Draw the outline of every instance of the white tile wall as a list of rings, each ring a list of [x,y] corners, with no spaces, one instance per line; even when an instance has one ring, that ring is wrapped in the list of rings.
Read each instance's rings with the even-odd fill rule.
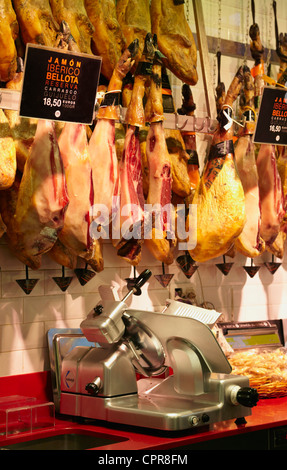
[[[99,286],[113,286],[119,297],[126,292],[125,278],[133,276],[133,269],[116,256],[115,250],[109,243],[105,243],[104,248],[105,269],[83,287],[78,281],[75,275],[67,291],[63,293],[53,280],[53,276],[61,276],[61,267],[55,264],[48,256],[44,256],[41,270],[34,272],[29,271],[29,276],[40,279],[29,296],[25,294],[15,281],[25,277],[25,268],[9,251],[3,239],[0,239],[0,376],[12,375],[46,370],[49,366],[46,336],[47,331],[54,327],[69,327],[78,328],[81,321],[100,299]],[[270,254],[266,253],[254,262],[262,266],[254,278],[249,278],[243,268],[247,260],[238,254],[235,259],[227,258],[228,262],[234,263],[229,275],[225,277],[216,266],[223,259],[217,259],[202,263],[189,281],[180,270],[176,263],[166,268],[166,272],[173,273],[174,277],[167,288],[162,288],[153,276],[144,288],[141,297],[133,297],[128,304],[133,308],[160,310],[168,297],[173,297],[175,288],[181,287],[186,294],[191,289],[195,292],[198,305],[204,301],[211,302],[226,320],[253,320],[287,318],[287,255],[281,260],[282,264],[273,277],[264,265],[264,261],[272,259]],[[246,37],[247,14],[248,10],[251,25],[250,0],[221,0],[222,8],[222,38],[244,42]],[[266,48],[270,42],[275,47],[273,12],[270,17],[270,0],[263,0],[256,3],[256,20],[260,27],[262,39]],[[217,36],[217,22],[218,0],[203,0],[206,35]],[[222,56],[221,75],[227,88],[242,61]],[[197,106],[196,115],[206,116],[206,109],[201,75],[200,60],[198,59],[199,83],[192,89]],[[154,275],[161,273],[161,266],[144,248],[142,260],[137,270],[138,274],[148,266]],[[287,32],[287,6],[285,0],[277,0],[278,22],[280,32]],[[177,108],[181,106],[181,82],[172,78],[173,90]],[[198,148],[202,162],[205,155],[206,141],[199,136]],[[191,26],[194,30],[192,3],[190,0],[189,10]],[[212,71],[214,56],[210,53],[210,65]],[[66,270],[66,275],[73,275],[72,271]]]
[[[63,293],[51,278],[56,275],[61,275],[61,270],[49,261],[49,267],[35,272],[29,271],[29,278],[39,278],[42,285],[36,286],[30,295],[26,295],[19,287],[15,280],[25,277],[25,270],[9,271],[9,265],[16,261],[2,240],[1,250],[5,255],[7,263],[1,268],[2,286],[2,295],[0,301],[0,376],[11,375],[46,370],[49,366],[46,336],[48,330],[55,327],[62,328],[67,327],[78,328],[80,323],[101,298],[99,291],[101,286],[113,286],[120,298],[127,292],[125,278],[133,277],[133,268],[118,259],[113,248],[109,243],[104,246],[110,263],[115,266],[105,268],[103,272],[98,274],[83,287],[79,282],[74,273],[67,270],[66,275],[74,275],[71,286]],[[242,267],[251,262],[240,255],[225,260],[233,263],[230,273],[225,277],[215,265],[224,262],[221,257],[201,264],[189,281],[178,267],[177,263],[165,268],[166,272],[174,275],[168,287],[163,289],[154,275],[162,273],[161,264],[154,260],[144,247],[142,261],[135,271],[137,275],[148,267],[153,274],[148,283],[144,286],[140,297],[135,296],[128,301],[129,307],[143,309],[161,311],[167,298],[174,298],[175,288],[181,287],[185,295],[190,291],[195,292],[197,303],[210,302],[218,312],[222,313],[223,319],[236,321],[287,318],[287,257],[282,260],[274,259],[282,264],[273,276],[263,263],[272,257],[266,253],[256,260],[255,264],[261,265],[259,272],[251,279]]]

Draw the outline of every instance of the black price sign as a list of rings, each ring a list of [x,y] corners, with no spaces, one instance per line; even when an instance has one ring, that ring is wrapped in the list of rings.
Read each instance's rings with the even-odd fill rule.
[[[254,136],[254,142],[258,143],[262,143],[282,145],[287,145],[287,90],[285,89],[270,87],[264,87],[263,93]]]
[[[51,49],[43,46],[28,44],[26,52],[23,84],[20,107],[20,116],[25,117],[45,119],[58,121],[71,122],[86,124],[92,124],[97,90],[99,80],[101,65],[101,58],[96,56],[55,49]]]

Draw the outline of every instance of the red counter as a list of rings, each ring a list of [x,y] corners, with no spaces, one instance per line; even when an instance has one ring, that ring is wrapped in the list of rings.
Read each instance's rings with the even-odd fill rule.
[[[110,438],[111,442],[100,446],[89,448],[103,451],[112,450],[161,450],[174,449],[174,451],[190,449],[210,448],[223,449],[287,449],[287,398],[261,399],[256,406],[252,410],[252,415],[246,418],[247,423],[239,426],[232,420],[219,423],[206,427],[201,427],[186,431],[174,432],[165,432],[95,421],[87,421],[80,423],[66,417],[56,417],[55,426],[50,430],[43,430],[21,437],[20,435],[9,437],[1,436],[0,441],[0,447],[28,438],[43,437],[47,435],[63,433],[85,433],[89,435],[95,434],[101,436]],[[48,372],[0,378],[0,397],[7,397],[12,395],[33,396],[40,400],[52,401],[52,395],[50,377]]]

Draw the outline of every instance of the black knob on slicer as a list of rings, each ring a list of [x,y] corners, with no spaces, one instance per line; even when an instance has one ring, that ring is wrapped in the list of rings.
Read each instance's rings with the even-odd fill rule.
[[[87,392],[91,395],[95,396],[98,394],[102,387],[102,382],[100,378],[101,377],[97,377],[91,382],[87,383],[86,387],[85,388]]]
[[[238,391],[236,396],[237,402],[244,406],[249,407],[255,407],[259,399],[259,396],[257,390],[253,388],[249,387],[243,387],[238,390]]]

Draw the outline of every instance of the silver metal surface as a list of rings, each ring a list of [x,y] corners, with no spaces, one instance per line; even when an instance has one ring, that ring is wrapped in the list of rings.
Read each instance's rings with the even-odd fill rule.
[[[98,343],[102,346],[112,344],[119,341],[124,333],[125,326],[121,317],[127,308],[127,305],[122,301],[106,301],[102,302],[103,313],[99,314],[95,313],[94,309],[82,323],[81,322],[80,328],[89,341]]]
[[[137,394],[103,398],[79,395],[63,394],[63,404],[61,410],[64,414],[70,414],[72,408],[77,410],[76,416],[84,416],[94,419],[98,419],[123,424],[164,430],[175,431],[190,429],[196,426],[209,425],[218,422],[250,415],[252,410],[241,405],[235,406],[225,398],[225,392],[232,383],[242,387],[248,386],[248,378],[239,376],[223,376],[211,378],[209,386],[210,391],[196,398],[185,395],[175,394],[172,381],[174,377],[170,377],[162,381],[158,379],[140,379],[138,385],[139,390]]]
[[[91,345],[83,334],[82,329],[55,328],[49,330],[47,335],[51,374],[52,385],[55,408],[58,412],[61,392],[61,381],[62,361],[73,348],[81,345],[89,348]]]
[[[194,319],[199,321],[212,328],[218,319],[222,314],[214,310],[205,309],[197,306],[186,304],[182,302],[177,301],[168,299],[166,303],[167,304],[165,308],[162,313],[175,316],[180,316]]]
[[[163,346],[159,340],[146,325],[135,318],[135,317],[125,314],[123,318],[126,327],[125,338],[125,342],[131,350],[134,356],[132,359],[134,366],[138,372],[145,376],[156,375],[160,374],[166,370],[165,361],[165,356]]]
[[[93,310],[82,324],[83,330],[49,331],[49,340],[51,352],[52,367],[55,373],[55,397],[58,401],[58,410],[63,414],[164,430],[181,430],[229,419],[251,415],[251,408],[239,405],[234,397],[234,390],[250,385],[247,377],[230,375],[231,367],[209,326],[202,322],[213,323],[218,314],[214,311],[199,310],[175,301],[169,303],[165,312],[152,312],[127,308],[123,301],[103,303],[102,312]],[[145,378],[137,379],[136,372],[140,372]],[[172,368],[172,374],[163,374],[168,368]],[[81,344],[84,332],[86,336],[86,344]],[[96,345],[89,340],[97,340]]]

